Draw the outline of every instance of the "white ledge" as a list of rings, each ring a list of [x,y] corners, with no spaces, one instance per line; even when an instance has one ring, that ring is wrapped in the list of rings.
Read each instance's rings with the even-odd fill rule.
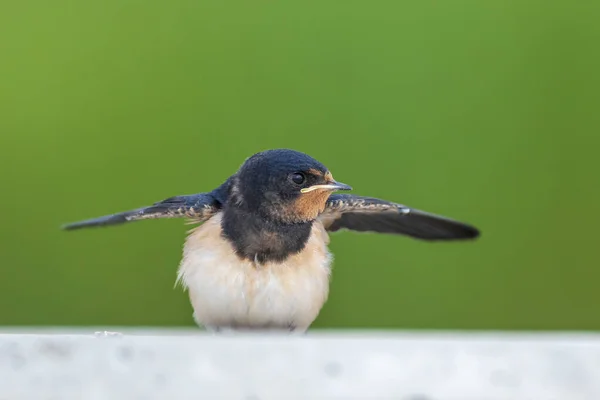
[[[600,334],[468,333],[313,331],[304,337],[260,334],[229,336],[212,336],[195,330],[123,331],[123,335],[95,336],[92,331],[42,331],[23,333],[5,330],[0,336],[0,399],[111,399],[231,399],[244,400],[341,399],[449,400],[600,400]]]

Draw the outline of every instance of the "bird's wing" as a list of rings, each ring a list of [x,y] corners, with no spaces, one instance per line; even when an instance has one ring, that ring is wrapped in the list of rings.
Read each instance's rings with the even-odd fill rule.
[[[203,222],[219,211],[222,205],[215,194],[213,192],[190,195],[175,196],[156,203],[150,206],[140,208],[133,210],[72,223],[62,226],[66,230],[72,230],[91,227],[115,225],[139,220],[163,218],[189,218],[199,222]]]
[[[405,235],[422,240],[449,240],[472,239],[479,236],[478,228],[441,216],[432,214],[402,205],[375,198],[341,194],[335,194],[330,197],[320,218],[327,230],[333,232],[344,229],[362,232],[370,232]]]

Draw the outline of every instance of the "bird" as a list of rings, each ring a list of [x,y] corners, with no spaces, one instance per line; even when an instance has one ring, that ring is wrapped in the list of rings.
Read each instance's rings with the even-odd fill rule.
[[[480,231],[472,225],[382,199],[338,192],[353,190],[351,186],[336,180],[325,165],[303,152],[284,148],[264,150],[246,158],[237,171],[212,191],[188,195],[173,196],[145,207],[63,225],[63,229],[71,231],[84,228],[110,226],[148,219],[169,218],[185,218],[195,226],[186,236],[175,282],[188,292],[195,323],[209,332],[274,331],[306,333],[328,300],[333,257],[329,249],[330,233],[345,231],[399,235],[430,242],[439,241],[473,240],[480,236]]]

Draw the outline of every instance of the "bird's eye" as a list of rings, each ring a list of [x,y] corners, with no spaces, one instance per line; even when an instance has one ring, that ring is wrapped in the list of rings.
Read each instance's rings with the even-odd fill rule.
[[[295,184],[300,185],[304,183],[305,182],[305,178],[304,174],[300,173],[294,173],[291,175],[291,179]]]

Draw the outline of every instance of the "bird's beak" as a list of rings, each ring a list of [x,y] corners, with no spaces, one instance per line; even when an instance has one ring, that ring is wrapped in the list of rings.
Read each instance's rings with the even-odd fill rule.
[[[340,182],[334,181],[332,181],[325,184],[319,184],[304,188],[300,189],[301,193],[306,193],[319,189],[334,191],[341,190],[352,190],[352,187],[346,184]]]

